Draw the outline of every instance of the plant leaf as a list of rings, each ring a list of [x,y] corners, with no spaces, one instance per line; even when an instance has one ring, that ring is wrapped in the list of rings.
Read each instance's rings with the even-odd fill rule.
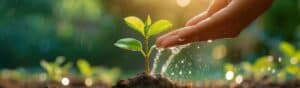
[[[119,40],[114,44],[114,45],[120,48],[129,50],[134,51],[141,51],[142,49],[142,43],[140,41],[133,38],[124,38]]]
[[[137,17],[133,16],[128,16],[130,17],[127,17],[124,19],[128,26],[139,32],[144,36],[145,36],[144,29],[145,25],[143,21]]]
[[[77,67],[78,65],[79,70],[81,73],[82,74],[86,77],[88,77],[92,76],[92,71],[93,73],[91,66],[87,61],[83,59],[79,59],[77,62]]]
[[[150,26],[152,23],[151,17],[148,15],[147,19],[145,24],[148,26]]]
[[[165,31],[171,27],[172,27],[172,26],[171,22],[170,22],[166,20],[160,20],[158,21],[157,21],[152,25],[148,31],[149,32],[147,32],[149,37],[160,33]]]
[[[295,51],[295,49],[292,44],[291,44],[287,42],[281,42],[279,46],[279,49],[285,54],[290,57],[294,55]]]

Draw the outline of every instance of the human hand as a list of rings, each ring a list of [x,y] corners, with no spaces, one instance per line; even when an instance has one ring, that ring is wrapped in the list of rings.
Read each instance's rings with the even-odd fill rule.
[[[191,19],[187,22],[185,27],[179,29],[171,32],[159,37],[156,42],[156,46],[158,47],[165,48],[173,46],[180,45],[193,42],[204,41],[213,39],[226,38],[233,38],[239,35],[240,32],[259,16],[265,12],[271,5],[273,1],[274,0],[214,0],[213,2],[207,10],[199,15],[198,15]]]

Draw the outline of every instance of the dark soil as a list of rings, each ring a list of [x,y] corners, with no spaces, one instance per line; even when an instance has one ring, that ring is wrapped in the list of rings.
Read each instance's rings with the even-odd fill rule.
[[[240,85],[237,85],[233,88],[300,88],[300,80],[294,79],[296,80],[288,80],[284,82],[281,82],[271,81],[271,79],[270,79],[266,76],[262,78],[263,79],[257,80],[256,81],[252,78],[249,78],[244,80]]]
[[[0,88],[110,88],[112,87],[108,85],[101,82],[95,82],[91,87],[87,87],[84,83],[84,81],[78,80],[71,80],[70,85],[68,86],[64,86],[62,85],[58,82],[54,82],[50,81],[46,82],[34,81],[36,80],[28,81],[24,81],[9,79],[0,79]]]
[[[136,74],[138,75],[132,78],[127,79],[129,80],[122,80],[118,81],[116,85],[112,87],[115,88],[190,88],[192,87],[177,84],[164,77],[163,77],[160,75],[151,75],[144,73],[139,73],[141,74]]]

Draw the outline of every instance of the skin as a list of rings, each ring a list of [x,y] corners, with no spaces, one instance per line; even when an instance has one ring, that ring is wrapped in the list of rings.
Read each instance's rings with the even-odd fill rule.
[[[206,11],[194,17],[187,22],[185,27],[176,30],[159,37],[156,42],[156,46],[163,48],[195,42],[211,40],[223,38],[232,38],[237,37],[244,28],[245,28],[258,17],[264,13],[269,7],[271,7],[273,0],[214,0],[213,2]]]

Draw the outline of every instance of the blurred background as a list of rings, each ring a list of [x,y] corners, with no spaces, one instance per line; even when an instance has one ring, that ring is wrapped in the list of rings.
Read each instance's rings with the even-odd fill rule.
[[[33,68],[40,68],[40,60],[54,61],[57,56],[64,56],[68,62],[75,62],[82,57],[92,64],[109,68],[116,67],[121,68],[123,77],[130,76],[143,71],[144,61],[141,54],[117,48],[112,44],[119,39],[125,37],[135,37],[142,39],[140,35],[131,29],[124,23],[123,18],[127,16],[136,16],[145,19],[149,14],[154,20],[163,19],[170,20],[174,25],[172,30],[182,27],[188,19],[204,11],[209,6],[210,0],[0,0],[0,69]],[[273,6],[264,15],[260,17],[247,28],[238,38],[232,39],[225,39],[215,40],[211,43],[203,42],[193,44],[188,48],[184,49],[182,53],[178,55],[173,63],[187,63],[176,69],[176,64],[172,64],[169,74],[172,75],[175,70],[182,74],[182,70],[187,74],[191,73],[188,71],[184,71],[187,67],[191,70],[194,75],[200,75],[206,72],[210,73],[215,71],[222,70],[225,63],[237,64],[243,62],[248,62],[253,63],[259,58],[263,56],[269,56],[275,59],[282,58],[289,61],[290,57],[285,58],[286,54],[282,53],[279,46],[283,42],[287,43],[292,46],[294,51],[300,48],[300,0],[275,0]],[[193,76],[174,76],[174,79],[189,79],[194,78]],[[223,74],[216,73],[217,77],[223,77]],[[162,56],[162,63],[166,57]],[[193,66],[188,65],[189,61]],[[155,37],[152,41],[154,44]]]

